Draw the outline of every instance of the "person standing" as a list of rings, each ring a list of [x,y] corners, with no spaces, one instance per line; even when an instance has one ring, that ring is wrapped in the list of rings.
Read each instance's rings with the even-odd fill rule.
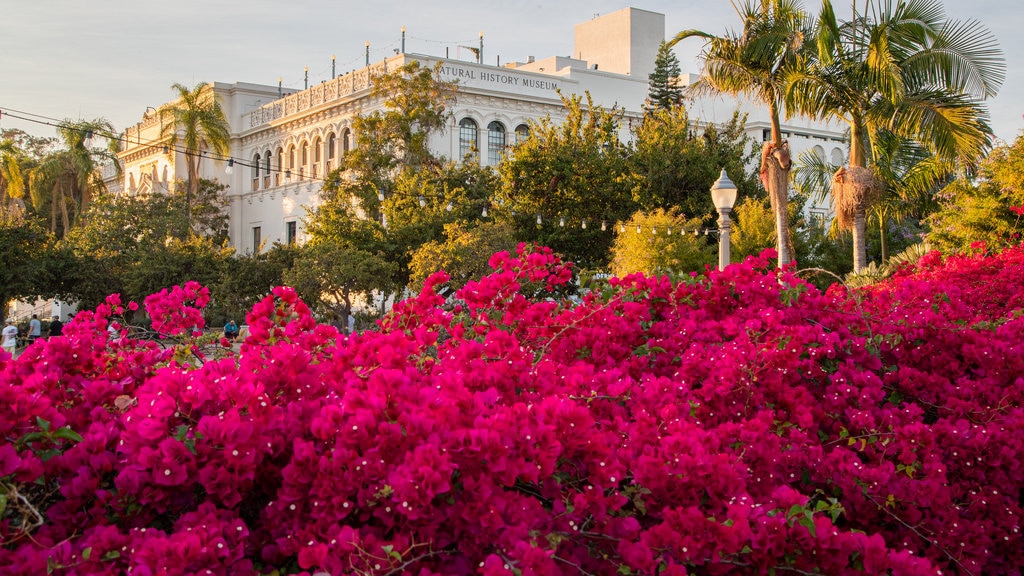
[[[13,318],[8,318],[2,331],[2,341],[0,341],[0,345],[2,345],[3,350],[9,353],[13,356],[15,353],[17,345],[17,339],[18,331]]]
[[[63,329],[63,325],[58,316],[54,315],[52,320],[49,326],[49,337],[61,336]]]
[[[29,323],[28,340],[28,344],[30,345],[37,339],[41,336],[41,323],[39,319],[37,314],[33,314]]]

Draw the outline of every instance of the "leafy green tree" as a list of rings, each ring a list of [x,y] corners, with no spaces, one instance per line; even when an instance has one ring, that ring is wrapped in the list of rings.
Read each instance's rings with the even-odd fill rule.
[[[791,109],[814,116],[847,122],[851,136],[849,166],[838,170],[833,179],[832,196],[840,222],[853,230],[854,270],[859,271],[866,266],[865,213],[882,194],[885,184],[874,167],[879,151],[876,143],[890,132],[894,137],[914,142],[943,162],[971,165],[984,155],[992,140],[982,99],[995,95],[1005,76],[1005,61],[992,35],[977,23],[948,20],[939,0],[870,1],[862,14],[855,10],[850,20],[841,22],[836,16],[830,0],[824,1],[816,32],[816,52],[803,69],[792,70],[787,79],[786,103]]]
[[[37,162],[41,160],[55,148],[58,144],[57,138],[36,136],[19,129],[9,128],[0,129],[0,141],[11,141],[14,147],[18,149],[28,158]]]
[[[630,168],[628,147],[619,141],[621,112],[597,106],[587,94],[587,106],[583,106],[580,96],[562,97],[568,117],[558,125],[549,118],[531,124],[528,138],[516,145],[498,168],[502,184],[497,196],[499,218],[512,222],[519,240],[548,246],[583,268],[599,268],[607,265],[613,236],[609,230],[601,231],[601,222],[605,222],[608,229],[613,222],[627,219],[636,206],[632,198],[637,177]]]
[[[287,284],[293,287],[312,309],[323,318],[336,325],[345,327],[356,303],[369,304],[373,299],[374,293],[391,294],[398,288],[387,283],[398,276],[398,265],[381,252],[370,252],[334,239],[328,239],[305,244],[297,256],[292,267],[284,272],[284,278]]]
[[[746,173],[745,167],[753,158],[751,139],[745,135],[745,117],[736,112],[729,122],[721,126],[709,125],[700,130],[692,126],[686,109],[680,105],[671,108],[654,110],[647,113],[642,123],[634,125],[629,167],[634,176],[633,200],[643,209],[678,207],[683,213],[692,217],[713,216],[716,212],[709,190],[724,167],[738,187],[740,198],[759,192],[756,177]]]
[[[171,86],[177,97],[175,101],[160,107],[159,112],[163,125],[162,139],[166,139],[172,148],[181,147],[185,156],[188,178],[186,200],[186,222],[191,225],[192,200],[198,195],[200,184],[200,165],[204,152],[210,149],[221,158],[230,155],[230,125],[212,85],[205,82],[199,82],[191,89],[177,82]]]
[[[439,68],[425,68],[416,60],[394,70],[372,79],[371,98],[380,102],[382,109],[356,118],[353,122],[353,131],[356,136],[355,145],[340,160],[338,185],[346,197],[354,197],[359,200],[361,209],[368,214],[379,214],[381,198],[390,198],[394,192],[396,176],[440,163],[428,147],[430,136],[444,129],[450,114],[448,107],[456,93],[457,83],[439,80]]]
[[[0,221],[0,299],[7,314],[7,304],[12,300],[45,295],[53,288],[48,282],[47,273],[54,246],[52,239],[43,229],[31,222]]]
[[[965,174],[945,187],[939,194],[939,209],[928,217],[927,222],[930,229],[926,236],[927,242],[934,247],[948,253],[969,251],[972,243],[983,242],[992,250],[1020,242],[1024,227],[1024,137],[1019,135],[1012,144],[997,146],[986,159],[981,162],[977,176],[969,179]]]
[[[658,110],[668,110],[682,105],[683,91],[679,84],[678,80],[681,73],[678,59],[668,43],[662,40],[654,64],[654,69],[649,76],[648,89],[648,96],[644,106],[645,112],[652,112]]]
[[[321,194],[321,203],[306,223],[310,242],[303,249],[288,278],[301,284],[308,298],[314,298],[320,312],[340,322],[347,318],[355,301],[376,298],[387,300],[397,295],[409,282],[411,257],[423,244],[444,239],[445,226],[458,222],[468,230],[484,219],[498,181],[493,169],[472,162],[456,163],[434,155],[428,145],[431,136],[444,129],[450,116],[448,109],[456,93],[456,83],[439,80],[439,70],[414,62],[373,79],[372,97],[381,103],[381,109],[353,121],[357,144],[341,158],[340,165]],[[325,276],[299,267],[317,262],[332,266]]]
[[[98,160],[110,162],[119,167],[115,156],[120,142],[112,136],[115,132],[109,121],[100,118],[90,121],[64,121],[57,129],[64,147],[46,155],[29,175],[29,190],[33,206],[37,212],[50,214],[50,232],[62,238],[75,224],[94,194],[105,191],[105,185],[98,170]],[[93,148],[87,140],[92,136],[108,136],[108,145],[106,149]]]
[[[0,222],[11,222],[20,220],[24,212],[24,200],[28,188],[26,174],[23,167],[27,160],[25,153],[17,146],[13,140],[0,140]]]
[[[490,209],[491,197],[500,183],[493,169],[472,162],[464,163],[445,162],[434,166],[426,166],[417,171],[405,171],[395,179],[393,194],[384,201],[381,208],[386,226],[382,233],[395,251],[394,258],[401,266],[403,275],[407,281],[408,265],[412,254],[424,243],[445,238],[444,227],[455,222],[461,222],[467,228],[488,220],[484,216],[484,208]]]
[[[693,37],[700,37],[707,40],[702,54],[703,68],[700,81],[692,86],[695,94],[725,94],[750,96],[768,107],[771,126],[771,139],[762,146],[760,174],[776,217],[779,266],[789,263],[794,257],[787,210],[791,161],[788,142],[784,140],[779,126],[788,73],[800,65],[800,54],[806,33],[806,14],[795,0],[750,0],[736,8],[743,23],[742,32],[717,36],[697,30],[685,30],[676,35],[671,44]]]
[[[774,215],[766,198],[747,197],[735,206],[732,214],[733,222],[730,238],[731,242],[730,255],[733,261],[741,261],[747,256],[759,254],[768,248],[774,248],[776,244],[777,232]]]
[[[227,236],[227,216],[225,206],[224,185],[214,181],[202,180],[193,206],[194,224],[192,229],[205,232],[202,236],[191,234],[187,216],[187,188],[179,184],[171,193],[134,196],[100,193],[82,216],[82,225],[71,231],[63,243],[80,263],[63,271],[58,283],[85,305],[95,305],[113,291],[138,300],[155,291],[190,280],[204,281],[211,287],[219,280],[216,274],[231,251],[225,248]]]
[[[294,244],[276,244],[255,254],[237,255],[224,261],[218,282],[211,286],[211,302],[207,309],[207,319],[213,325],[225,324],[231,318],[242,324],[246,315],[256,303],[269,294],[274,287],[286,284],[284,277],[285,272],[293,267],[302,248]]]
[[[509,223],[492,221],[469,227],[464,221],[444,225],[444,239],[430,241],[423,244],[413,252],[410,264],[410,284],[413,289],[420,289],[427,277],[439,270],[444,270],[451,277],[448,286],[450,290],[456,290],[462,287],[470,280],[475,280],[492,271],[488,263],[493,254],[503,251],[514,252],[517,243],[514,238],[514,230]]]
[[[692,271],[703,271],[705,267],[717,261],[717,250],[703,233],[694,234],[693,230],[704,230],[701,218],[688,218],[674,209],[666,210],[660,208],[648,213],[638,211],[616,231],[612,252],[611,271],[613,275],[621,277],[638,271],[648,275],[668,275],[676,279]]]

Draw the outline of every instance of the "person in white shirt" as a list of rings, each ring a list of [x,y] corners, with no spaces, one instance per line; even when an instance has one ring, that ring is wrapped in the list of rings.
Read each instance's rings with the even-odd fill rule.
[[[2,348],[13,356],[16,350],[18,330],[14,323],[13,318],[8,318],[4,328],[2,331]]]

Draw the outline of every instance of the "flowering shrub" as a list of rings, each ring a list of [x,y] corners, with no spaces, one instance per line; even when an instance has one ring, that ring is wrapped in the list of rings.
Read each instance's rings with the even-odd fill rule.
[[[772,253],[674,284],[663,278],[629,275],[575,301],[553,297],[571,281],[571,268],[548,251],[521,247],[516,255],[495,254],[493,274],[463,287],[452,306],[435,292],[445,275],[432,276],[419,296],[398,304],[377,332],[346,337],[317,323],[292,289],[278,288],[248,314],[250,333],[237,357],[194,360],[149,342],[107,337],[106,325],[123,310],[118,297],[73,319],[62,337],[38,341],[17,359],[0,358],[0,564],[7,574],[728,574],[1018,574],[1024,559],[1020,530],[1024,481],[1024,318],[1024,250],[926,259],[868,290],[820,292],[788,271],[771,268]],[[188,285],[146,299],[154,324],[179,334],[199,326],[204,290]]]

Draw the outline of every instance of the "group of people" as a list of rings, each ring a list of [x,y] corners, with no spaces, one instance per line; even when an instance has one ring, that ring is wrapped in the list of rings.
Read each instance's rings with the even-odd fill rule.
[[[14,318],[7,318],[5,326],[0,334],[0,344],[4,350],[13,355],[17,348],[17,342],[19,333],[19,329],[16,325]],[[42,325],[37,314],[33,314],[26,334],[26,338],[29,345],[42,336]],[[63,324],[58,316],[54,315],[50,323],[48,329],[48,337],[62,336],[63,331]]]

